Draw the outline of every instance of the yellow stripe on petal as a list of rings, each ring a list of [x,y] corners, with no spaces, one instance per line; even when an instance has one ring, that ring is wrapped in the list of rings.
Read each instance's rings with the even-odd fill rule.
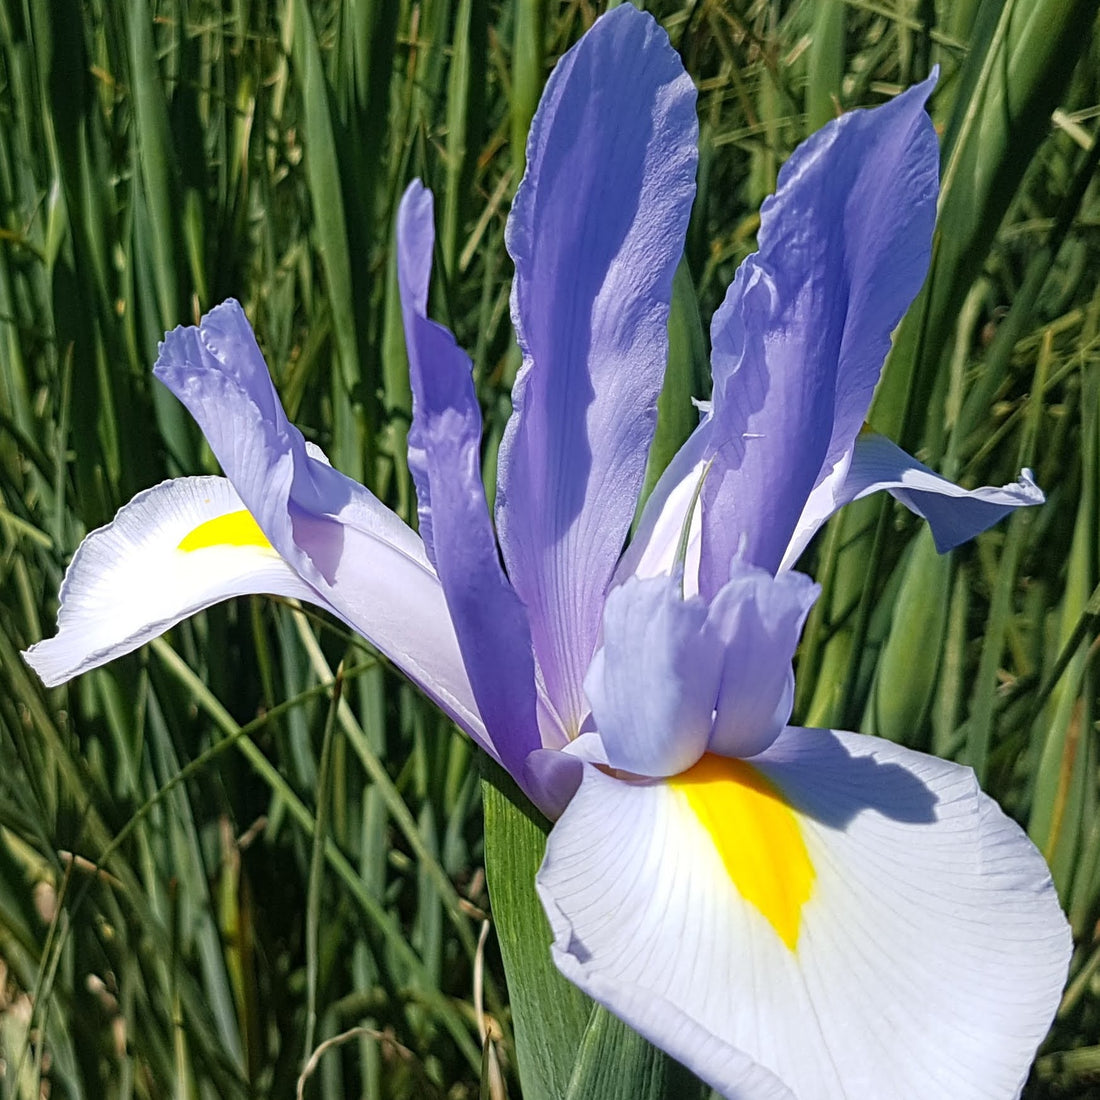
[[[815,874],[797,817],[778,789],[758,769],[743,761],[706,754],[692,768],[670,781],[670,785],[684,795],[689,806],[713,842],[730,877],[740,894],[767,919],[783,942],[793,951],[796,947],[800,929],[802,908],[811,895]]]
[[[273,550],[270,543],[249,511],[243,509],[215,517],[202,523],[187,534],[178,545],[179,550],[189,552],[208,548],[225,546],[256,547]]]

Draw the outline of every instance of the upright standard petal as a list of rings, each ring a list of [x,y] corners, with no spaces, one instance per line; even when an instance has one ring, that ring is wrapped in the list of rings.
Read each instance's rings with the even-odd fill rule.
[[[417,181],[409,186],[400,205],[397,222],[398,274],[413,395],[413,418],[409,433],[409,459],[417,490],[421,528],[430,531],[429,552],[439,575],[478,708],[505,767],[523,784],[523,759],[541,745],[536,714],[535,669],[526,612],[504,574],[499,561],[481,475],[480,451],[482,422],[468,357],[456,344],[451,333],[426,316],[434,237],[432,195]]]
[[[709,434],[707,450],[715,459],[704,489],[701,591],[709,598],[725,581],[731,557],[743,543],[746,560],[774,571],[782,558],[810,492],[850,448],[864,417],[895,327],[920,286],[927,269],[938,186],[936,137],[923,106],[934,82],[930,79],[875,110],[851,112],[822,129],[798,148],[781,171],[777,191],[762,207],[758,252],[743,263],[712,325],[714,389],[712,413],[699,430]]]
[[[887,490],[902,504],[928,521],[937,550],[943,553],[975,537],[1017,508],[1044,503],[1045,496],[1032,479],[1031,470],[1023,470],[1017,482],[1000,487],[984,486],[969,491],[941,477],[880,434],[865,430],[856,440],[850,454],[810,495],[783,560],[783,567],[793,565],[821,525],[842,506],[877,491]]]
[[[928,1097],[1000,1100],[1017,1094],[1057,1006],[1072,944],[1042,857],[1024,835],[978,788],[970,771],[877,739],[827,731],[788,730],[753,764],[706,755],[694,769],[672,781],[629,785],[585,764],[581,785],[551,833],[537,884],[554,933],[554,959],[568,978],[729,1097],[906,1100]]]
[[[582,680],[596,645],[604,593],[620,554],[641,487],[667,355],[667,323],[673,274],[681,252],[694,189],[697,131],[694,87],[655,20],[626,4],[601,17],[553,71],[533,124],[528,145],[528,166],[508,223],[507,244],[516,264],[512,312],[524,361],[513,392],[515,410],[500,449],[497,515],[502,549],[512,583],[528,608],[534,645],[550,702],[565,733],[574,735],[584,714]]]
[[[602,645],[594,657],[583,686],[610,766],[647,776],[670,776],[691,767],[703,753],[710,735],[723,658],[719,637],[707,620],[708,608],[699,598],[683,599],[679,576],[629,580],[609,594],[604,611]]]
[[[240,497],[275,550],[348,623],[388,656],[472,737],[496,756],[475,704],[441,588],[417,535],[365,488],[335,470],[307,446],[300,432],[288,422],[249,324],[239,304],[230,299],[207,314],[198,327],[179,327],[165,336],[155,368],[156,375],[187,406]]]

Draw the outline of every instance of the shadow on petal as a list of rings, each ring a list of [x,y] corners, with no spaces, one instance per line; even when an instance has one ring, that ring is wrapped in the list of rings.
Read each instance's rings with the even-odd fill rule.
[[[833,731],[788,727],[768,750],[751,760],[780,788],[793,807],[827,826],[843,830],[863,811],[872,810],[892,820],[910,824],[931,824],[937,820],[936,808],[939,798],[922,779],[919,772],[875,758],[876,745],[884,744],[874,737],[858,737],[859,749],[855,751],[841,741]]]

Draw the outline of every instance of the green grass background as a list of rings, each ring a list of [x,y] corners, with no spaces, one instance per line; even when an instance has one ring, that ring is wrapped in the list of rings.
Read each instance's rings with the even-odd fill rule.
[[[235,294],[251,316],[289,414],[334,460],[410,520],[415,512],[404,455],[410,400],[393,264],[392,219],[404,183],[417,174],[436,190],[439,236],[432,308],[471,353],[485,415],[488,484],[518,362],[509,322],[504,220],[523,166],[523,139],[549,68],[605,5],[575,0],[0,0],[0,1097],[87,1097],[467,1097],[489,1094],[481,1037],[488,1027],[512,1098],[518,1096],[506,988],[493,935],[477,946],[487,909],[478,771],[471,747],[362,642],[333,623],[271,600],[245,599],[211,610],[136,654],[51,693],[41,689],[17,651],[52,631],[60,576],[79,539],[137,491],[169,476],[217,469],[193,424],[149,372],[162,332]],[[1077,943],[1067,994],[1027,1089],[1030,1097],[1100,1096],[1100,817],[1097,813],[1097,633],[1100,620],[1100,189],[1097,184],[1100,63],[1094,0],[657,0],[652,4],[701,91],[699,191],[678,286],[672,361],[654,470],[692,424],[688,395],[706,396],[704,323],[754,240],[760,204],[793,146],[841,108],[875,103],[942,66],[932,111],[942,138],[943,195],[931,279],[901,327],[870,421],[964,484],[1005,483],[1030,464],[1049,498],[952,554],[937,558],[919,524],[888,501],[865,501],[828,526],[803,563],[826,586],[798,657],[798,720],[868,731],[967,762],[1047,855]],[[355,1029],[299,1079],[313,1049]]]

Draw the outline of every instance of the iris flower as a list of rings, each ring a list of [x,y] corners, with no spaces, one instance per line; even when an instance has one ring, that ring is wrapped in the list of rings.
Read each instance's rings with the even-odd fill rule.
[[[399,281],[415,400],[408,452],[419,501],[419,536],[360,485],[339,473],[286,419],[244,311],[232,300],[165,336],[154,372],[193,413],[227,476],[177,478],[142,493],[79,547],[62,586],[58,634],[25,654],[46,684],[55,684],[134,648],[197,610],[239,593],[279,593],[325,607],[381,650],[515,778],[554,823],[537,881],[559,969],[581,988],[728,1097],[1013,1097],[1058,1004],[1071,943],[1042,857],[964,768],[865,735],[790,727],[793,650],[818,586],[790,568],[821,523],[846,501],[883,488],[927,519],[942,550],[1041,497],[1026,471],[1014,485],[964,492],[862,426],[892,332],[926,274],[937,192],[937,143],[924,107],[930,80],[874,110],[849,112],[796,150],[761,212],[758,252],[743,263],[712,323],[713,393],[696,430],[661,478],[624,553],[643,479],[668,349],[665,325],[694,191],[697,136],[694,87],[652,18],[625,4],[606,14],[556,66],[532,126],[527,169],[508,222],[507,244],[516,265],[511,309],[523,359],[500,452],[495,528],[481,481],[481,419],[467,356],[426,312],[433,246],[432,195],[414,182],[398,210]]]

